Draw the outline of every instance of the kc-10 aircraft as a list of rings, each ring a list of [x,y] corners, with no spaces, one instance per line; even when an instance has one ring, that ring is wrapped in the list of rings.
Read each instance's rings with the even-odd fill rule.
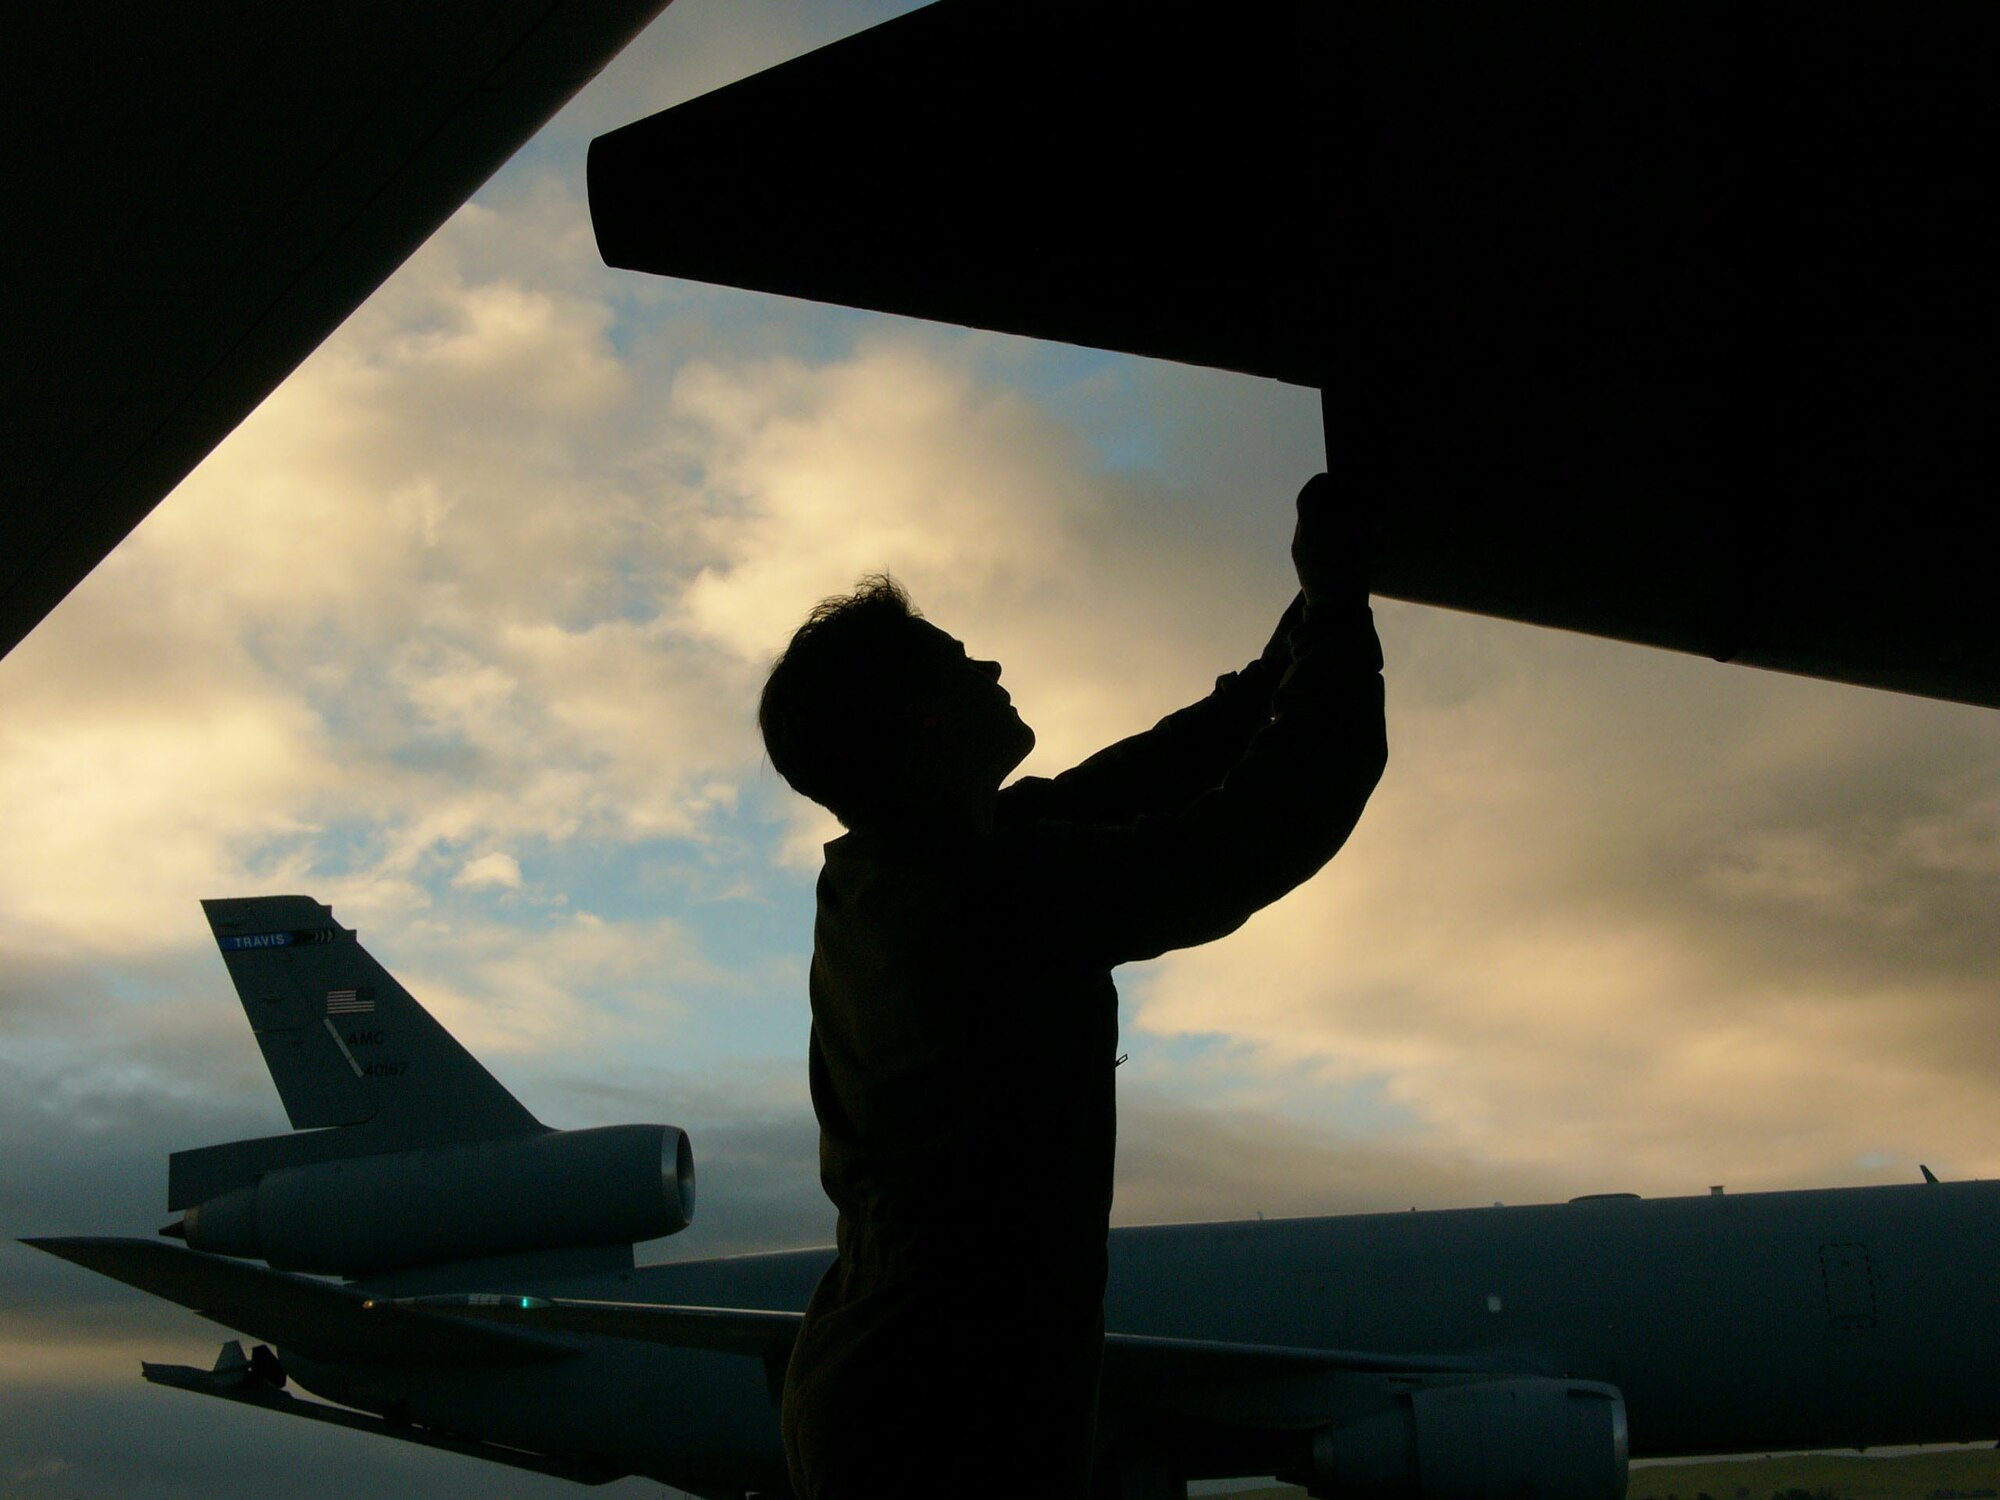
[[[2000,1433],[2000,1395],[1987,1375],[2000,1301],[1990,1250],[2000,1223],[2000,1183],[1939,1183],[1648,1200],[1617,1194],[1548,1205],[1114,1229],[1106,1308],[1102,1493],[1132,1500],[1184,1495],[1190,1478],[1275,1475],[1354,1500],[1620,1500],[1630,1457],[1990,1439]],[[540,1123],[309,896],[205,901],[212,929],[295,1131],[173,1154],[169,1167],[170,1243],[134,1238],[33,1239],[26,1243],[185,1306],[260,1343],[227,1342],[213,1370],[146,1363],[149,1381],[589,1483],[637,1474],[716,1500],[785,1492],[777,1397],[800,1314],[832,1251],[821,1249],[635,1267],[633,1244],[685,1228],[695,1207],[689,1138],[664,1124],[558,1131]],[[968,1288],[964,1359],[979,1359],[976,1289]]]

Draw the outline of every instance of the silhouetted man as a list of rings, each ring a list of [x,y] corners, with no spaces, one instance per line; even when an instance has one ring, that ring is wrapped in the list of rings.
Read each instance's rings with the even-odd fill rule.
[[[1116,965],[1219,938],[1318,870],[1348,837],[1385,765],[1381,664],[1366,589],[1366,524],[1336,505],[1323,475],[1302,490],[1292,554],[1303,589],[1259,661],[1219,680],[1211,696],[1057,777],[1002,784],[1035,743],[988,662],[918,615],[887,577],[818,606],[772,671],[759,714],[772,763],[794,788],[830,808],[850,831],[825,847],[811,973],[811,1090],[821,1129],[821,1180],[838,1210],[838,1257],[815,1292],[788,1369],[782,1417],[793,1482],[803,1500],[898,1500],[915,1495],[1080,1497],[1090,1485],[1115,1134]]]

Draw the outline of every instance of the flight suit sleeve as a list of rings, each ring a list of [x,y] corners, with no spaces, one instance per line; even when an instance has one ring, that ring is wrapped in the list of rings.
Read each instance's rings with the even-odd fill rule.
[[[1219,783],[1172,813],[1149,813],[1122,823],[1051,821],[1007,829],[1011,916],[1092,964],[1113,965],[1220,938],[1316,872],[1339,849],[1355,826],[1387,762],[1381,654],[1368,607],[1343,603],[1336,613],[1310,608],[1292,634],[1293,660],[1272,700],[1270,715]]]
[[[1122,823],[1150,813],[1175,813],[1220,783],[1270,717],[1275,693],[1291,663],[1290,636],[1304,615],[1303,597],[1296,597],[1281,619],[1262,655],[1239,671],[1220,676],[1209,696],[1164,718],[1148,730],[1116,742],[1054,778],[1026,778],[1002,792],[1004,815],[1014,821],[1060,820],[1087,823]]]

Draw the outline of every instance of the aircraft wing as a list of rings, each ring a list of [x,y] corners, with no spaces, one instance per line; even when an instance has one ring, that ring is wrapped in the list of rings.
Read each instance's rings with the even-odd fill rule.
[[[320,1402],[301,1400],[267,1379],[258,1378],[253,1361],[245,1357],[239,1341],[225,1343],[215,1367],[209,1370],[142,1361],[142,1374],[148,1382],[397,1441],[464,1455],[589,1485],[600,1485],[625,1477],[623,1472],[579,1456],[545,1454],[426,1428],[410,1422],[393,1422],[356,1410]],[[705,1500],[726,1500],[723,1496],[710,1494]]]
[[[0,251],[8,302],[0,343],[0,652],[2,657],[503,162],[662,9],[664,0],[441,0],[406,7],[359,0],[262,7],[197,0],[162,6],[89,1],[12,8],[0,68],[0,139],[7,141],[7,229]]]
[[[328,1363],[463,1366],[521,1365],[571,1357],[576,1345],[552,1332],[467,1322],[411,1306],[370,1305],[365,1294],[334,1282],[259,1267],[218,1256],[139,1239],[110,1237],[28,1238],[23,1243],[188,1308],[220,1324],[285,1349]]]
[[[1108,1332],[1105,1338],[1107,1387],[1136,1400],[1167,1399],[1190,1390],[1331,1376],[1447,1376],[1547,1374],[1532,1358],[1514,1354],[1408,1354],[1240,1343]],[[794,1311],[542,1298],[529,1295],[457,1294],[373,1301],[370,1309],[419,1311],[479,1325],[636,1340],[777,1359],[787,1357],[804,1315]]]
[[[505,1329],[629,1339],[678,1347],[769,1357],[788,1355],[804,1315],[798,1312],[665,1304],[648,1304],[475,1293],[372,1300],[366,1304],[371,1311],[386,1314],[408,1311],[454,1320],[470,1326],[499,1326]]]
[[[1977,7],[1859,7],[1840,25],[1781,25],[1761,6],[1335,6],[1320,0],[1157,0],[1143,9],[1048,0],[943,0],[597,139],[590,154],[590,204],[602,254],[616,266],[1321,385],[1333,471],[1373,476],[1374,593],[1768,668],[2000,708],[2000,626],[1986,548],[1956,545],[1968,501],[1993,485],[1990,352],[2000,331],[1989,283],[2000,246],[1991,157],[1996,97]]]
[[[1217,1382],[1327,1373],[1405,1375],[1536,1373],[1530,1362],[1514,1356],[1402,1354],[1161,1337],[1108,1332],[1105,1339],[1107,1376],[1129,1382],[1160,1384],[1192,1381]]]

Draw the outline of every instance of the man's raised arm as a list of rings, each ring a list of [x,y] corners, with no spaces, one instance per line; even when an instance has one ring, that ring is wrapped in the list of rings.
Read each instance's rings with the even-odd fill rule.
[[[1083,822],[1124,822],[1144,815],[1176,813],[1220,783],[1270,717],[1274,695],[1292,661],[1291,636],[1303,617],[1306,596],[1303,589],[1290,603],[1260,656],[1238,671],[1220,676],[1208,696],[1159,720],[1152,728],[1116,742],[1054,778],[1027,778],[1003,792],[1004,815],[1010,820],[1058,819]],[[1308,483],[1307,490],[1326,481],[1323,475]]]
[[[1340,503],[1324,475],[1302,490],[1292,550],[1307,605],[1290,637],[1292,661],[1271,703],[1272,712],[1219,782],[1177,811],[1141,816],[1125,825],[1046,823],[1033,843],[1036,877],[1021,887],[1040,920],[1098,961],[1119,963],[1219,938],[1314,873],[1338,850],[1357,822],[1387,760],[1380,647],[1374,632],[1367,588],[1371,518],[1356,505]]]

